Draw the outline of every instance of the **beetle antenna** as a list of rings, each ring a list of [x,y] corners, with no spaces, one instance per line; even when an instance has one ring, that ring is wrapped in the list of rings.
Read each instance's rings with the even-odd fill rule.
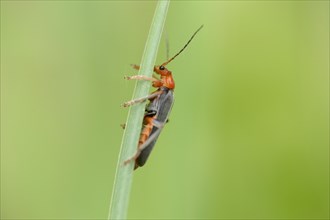
[[[166,48],[166,58],[168,61],[169,57],[169,49],[170,51],[169,46],[169,42],[168,33],[165,28],[165,40],[166,46],[165,44]]]
[[[195,36],[203,27],[203,25],[201,25],[194,33],[189,40],[179,52],[170,59],[161,65],[164,66],[165,66],[177,57],[180,53],[184,51],[184,50],[189,44]]]

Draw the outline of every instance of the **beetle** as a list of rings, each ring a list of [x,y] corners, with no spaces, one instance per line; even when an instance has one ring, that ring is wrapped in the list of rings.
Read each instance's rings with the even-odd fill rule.
[[[124,103],[123,106],[125,107],[148,100],[150,101],[146,107],[144,116],[142,129],[140,135],[137,151],[131,158],[127,159],[124,163],[125,165],[134,160],[135,160],[135,164],[134,169],[141,167],[145,164],[158,138],[161,131],[164,126],[168,121],[169,115],[173,105],[174,99],[174,93],[175,83],[171,71],[166,68],[165,66],[175,59],[189,44],[198,32],[204,26],[202,25],[197,29],[188,41],[180,51],[167,61],[162,64],[158,66],[155,66],[153,71],[160,76],[160,79],[153,77],[149,77],[142,75],[137,75],[128,77],[124,77],[128,80],[144,80],[151,81],[153,87],[158,89],[146,97],[141,98],[129,101]],[[137,65],[132,65],[133,68],[139,70],[140,67]]]

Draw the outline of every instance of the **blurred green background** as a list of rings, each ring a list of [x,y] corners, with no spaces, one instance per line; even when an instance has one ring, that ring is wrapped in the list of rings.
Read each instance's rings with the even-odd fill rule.
[[[291,219],[327,219],[329,215],[329,18],[329,1],[173,1],[170,6],[166,24],[171,56],[180,49],[200,25],[205,26],[185,51],[167,67],[173,71],[176,82],[175,96],[176,100],[170,119],[146,165],[134,173],[128,218],[188,218]],[[96,219],[107,218],[116,165],[123,131],[119,125],[125,122],[128,110],[120,107],[121,103],[131,98],[135,82],[124,81],[123,76],[137,74],[128,64],[140,62],[156,3],[152,1],[1,1],[1,219],[32,218],[71,219],[75,218]],[[161,42],[157,64],[166,60],[165,40]]]

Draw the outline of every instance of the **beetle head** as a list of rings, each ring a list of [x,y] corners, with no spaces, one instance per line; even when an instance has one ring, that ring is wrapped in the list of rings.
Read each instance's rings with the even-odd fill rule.
[[[165,66],[166,65],[159,65],[161,66],[156,66],[154,67],[154,71],[158,74],[162,76],[167,76],[171,75],[171,71],[168,70]]]

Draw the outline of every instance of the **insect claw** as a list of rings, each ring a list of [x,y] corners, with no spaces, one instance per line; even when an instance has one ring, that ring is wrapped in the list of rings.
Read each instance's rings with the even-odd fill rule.
[[[135,160],[135,156],[133,157],[132,157],[124,161],[123,165],[124,163],[124,167],[125,166],[131,162],[131,161]]]
[[[137,70],[141,69],[139,68],[141,67],[135,64],[131,64],[131,67]]]
[[[125,81],[126,80],[130,80],[132,78],[129,76],[124,76]]]
[[[136,153],[135,152],[134,156],[130,157],[129,159],[125,160],[123,164],[124,164],[124,166],[128,164],[132,161],[135,161],[138,157],[140,155],[141,151],[138,149]]]
[[[129,160],[125,160],[123,164],[125,166],[128,164],[133,160],[131,159],[127,159]]]

